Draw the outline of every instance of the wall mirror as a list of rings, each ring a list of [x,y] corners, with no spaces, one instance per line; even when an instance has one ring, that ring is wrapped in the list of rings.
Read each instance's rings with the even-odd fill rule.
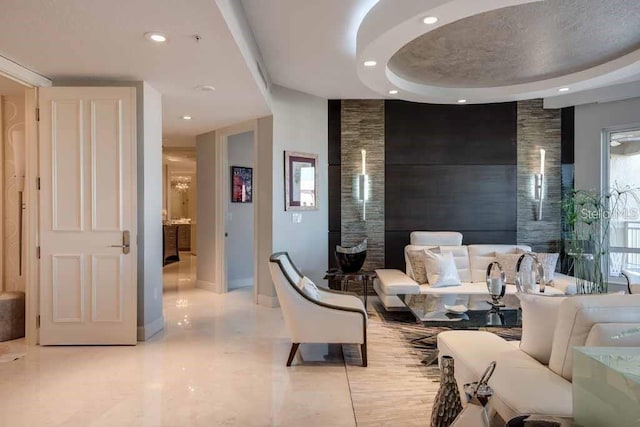
[[[285,210],[317,210],[318,179],[317,174],[317,166],[318,156],[313,154],[285,151]]]

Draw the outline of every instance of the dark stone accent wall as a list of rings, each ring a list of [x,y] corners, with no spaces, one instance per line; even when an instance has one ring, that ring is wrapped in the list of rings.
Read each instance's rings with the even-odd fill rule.
[[[516,103],[503,103],[480,105],[445,105],[423,104],[400,101],[387,101],[385,111],[386,147],[386,217],[385,222],[387,267],[403,269],[404,265],[402,248],[409,243],[410,232],[417,230],[442,231],[459,231],[463,233],[465,244],[477,242],[516,243]]]
[[[341,129],[341,240],[343,246],[352,246],[368,238],[367,258],[363,269],[384,268],[385,228],[385,165],[384,161],[385,151],[385,102],[381,100],[342,100]],[[357,199],[357,176],[362,173],[361,149],[366,150],[366,171],[369,178],[369,198],[366,202],[366,220],[362,220],[363,210],[363,202]]]
[[[332,264],[335,244],[353,245],[366,236],[369,240],[369,267],[404,268],[403,247],[409,243],[409,233],[414,230],[459,231],[463,233],[465,244],[486,243],[526,243],[543,250],[554,250],[560,237],[560,194],[567,188],[573,188],[573,109],[543,110],[541,100],[479,105],[433,105],[401,101],[339,100],[329,102],[329,224],[329,260]],[[367,222],[359,220],[359,203],[353,196],[354,177],[360,172],[360,151],[367,148],[367,165],[374,187],[372,192],[374,209],[367,206]],[[540,147],[547,150],[544,222],[535,221],[532,175],[538,171]]]
[[[518,143],[518,206],[517,237],[518,243],[532,246],[535,251],[552,252],[558,251],[561,231],[561,109],[544,109],[542,99],[518,101],[517,133]],[[545,164],[545,175],[543,189],[544,198],[542,220],[538,221],[535,216],[539,204],[534,198],[535,175],[540,169],[540,149],[546,149]]]

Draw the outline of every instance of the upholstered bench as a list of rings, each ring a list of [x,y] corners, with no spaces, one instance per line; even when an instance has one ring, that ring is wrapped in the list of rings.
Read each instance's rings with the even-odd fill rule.
[[[25,294],[22,292],[6,292],[0,294],[0,341],[5,341],[20,338],[25,336]]]

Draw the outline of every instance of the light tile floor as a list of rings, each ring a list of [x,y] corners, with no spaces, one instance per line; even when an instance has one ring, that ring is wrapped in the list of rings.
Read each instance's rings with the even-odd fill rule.
[[[280,310],[253,305],[253,288],[244,288],[221,296],[195,288],[195,258],[184,254],[182,262],[165,267],[164,286],[165,330],[146,342],[133,347],[28,347],[20,340],[0,344],[5,351],[26,352],[26,356],[16,361],[0,363],[0,426],[338,426],[354,426],[355,422],[346,372],[342,359],[324,360],[328,351],[326,346],[301,346],[304,359],[319,361],[286,368],[285,364],[290,345]]]

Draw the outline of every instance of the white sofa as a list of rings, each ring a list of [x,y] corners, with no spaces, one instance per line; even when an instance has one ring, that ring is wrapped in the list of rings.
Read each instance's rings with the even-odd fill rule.
[[[628,334],[619,339],[612,338],[621,332],[640,326],[640,295],[610,294],[606,295],[571,296],[561,302],[557,310],[557,320],[552,334],[544,334],[533,339],[549,340],[548,366],[542,363],[520,349],[517,342],[508,342],[492,333],[480,331],[449,331],[441,333],[437,336],[439,356],[449,355],[454,358],[455,377],[460,391],[465,383],[477,381],[490,362],[496,361],[496,369],[489,383],[495,392],[490,405],[504,421],[523,414],[573,417],[572,386],[573,348],[582,346],[591,347],[608,347],[615,346],[640,347],[640,334]],[[528,324],[523,322],[523,334],[527,332]]]
[[[392,269],[376,269],[378,278],[374,281],[374,288],[386,310],[405,309],[412,295],[426,295],[425,303],[425,311],[434,313],[443,310],[444,305],[466,304],[469,309],[487,309],[488,291],[486,285],[486,271],[489,264],[495,260],[496,253],[506,254],[530,251],[531,247],[523,245],[500,245],[490,244],[462,245],[462,234],[457,232],[438,232],[416,231],[410,234],[410,243],[404,250],[406,267],[404,272]],[[419,284],[415,281],[408,256],[408,251],[424,249],[432,249],[437,247],[453,253],[457,269],[462,282],[461,286],[433,288],[426,284]],[[576,279],[556,272],[553,282],[553,286],[544,292],[551,294],[576,294]],[[515,285],[506,285],[505,302],[509,305],[517,305]]]

